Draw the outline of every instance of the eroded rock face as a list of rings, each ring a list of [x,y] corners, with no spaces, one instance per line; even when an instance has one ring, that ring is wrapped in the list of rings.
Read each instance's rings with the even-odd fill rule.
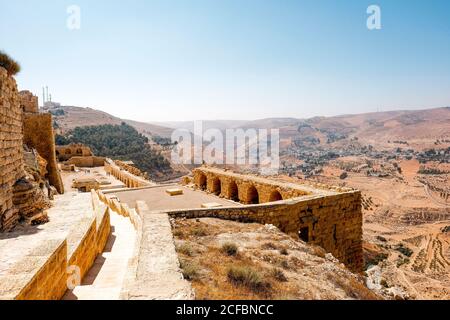
[[[47,196],[36,181],[32,180],[32,177],[24,177],[19,180],[16,183],[13,187],[13,204],[19,211],[21,219],[31,224],[38,224],[48,222],[48,217],[44,210],[50,208],[50,203]]]

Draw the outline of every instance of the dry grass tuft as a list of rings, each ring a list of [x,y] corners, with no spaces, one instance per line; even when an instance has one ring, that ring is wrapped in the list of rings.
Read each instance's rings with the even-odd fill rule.
[[[197,280],[199,277],[199,268],[196,264],[182,260],[181,262],[180,260],[180,266],[182,270],[183,277],[187,280],[193,281],[191,280]]]
[[[250,267],[246,266],[231,266],[227,272],[227,276],[229,281],[236,286],[244,286],[256,293],[265,293],[269,291],[271,287],[270,282],[264,280],[260,273],[254,269]]]
[[[274,278],[276,280],[280,282],[287,282],[288,280],[283,271],[277,268],[273,268],[270,272],[270,276]]]
[[[183,244],[177,247],[177,251],[180,253],[185,255],[191,257],[195,254],[194,253],[193,247],[186,243]]]
[[[238,249],[237,245],[233,243],[227,242],[222,245],[221,251],[227,255],[230,256],[236,256],[238,253]]]
[[[206,229],[202,226],[198,226],[198,227],[193,228],[191,233],[192,233],[193,236],[199,237],[203,237],[208,235],[208,233]]]
[[[10,76],[16,75],[21,69],[20,65],[14,60],[5,53],[1,51],[0,52],[0,67],[1,67],[5,68]]]
[[[277,248],[277,246],[272,242],[267,242],[262,245],[262,249],[271,250],[276,250]]]

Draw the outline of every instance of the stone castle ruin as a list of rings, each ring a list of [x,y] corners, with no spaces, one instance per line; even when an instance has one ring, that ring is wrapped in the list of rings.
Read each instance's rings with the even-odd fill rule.
[[[222,218],[246,222],[256,222],[275,225],[282,231],[305,242],[321,246],[354,271],[360,271],[363,267],[362,244],[362,220],[361,197],[360,192],[349,188],[333,187],[322,185],[304,185],[281,182],[264,178],[239,174],[215,168],[202,167],[194,170],[194,183],[196,187],[223,198],[241,202],[250,206],[226,209],[220,208],[207,212],[199,211],[198,215],[211,217],[218,216]]]
[[[17,85],[13,77],[9,75],[5,69],[0,66],[0,205],[0,230],[6,231],[12,229],[21,220],[25,220],[30,223],[46,222],[46,218],[43,210],[50,206],[49,200],[56,191],[63,192],[61,180],[54,156],[52,158],[52,147],[54,143],[51,115],[42,115],[38,113],[38,99],[28,91],[18,92]]]
[[[275,226],[294,239],[320,246],[355,273],[363,270],[361,193],[357,190],[309,183],[292,183],[205,166],[194,169],[192,175],[182,178],[180,183],[156,184],[130,162],[95,157],[88,147],[81,145],[55,146],[51,113],[39,113],[37,98],[29,91],[18,92],[15,79],[0,66],[0,299],[67,299],[81,297],[123,299],[193,299],[194,294],[190,284],[183,276],[175,247],[170,219],[197,219],[206,217]],[[108,279],[106,289],[98,290],[92,283],[102,276]],[[21,221],[27,226],[49,222],[24,233],[18,226]],[[73,288],[67,288],[75,269],[79,278]],[[108,253],[99,264],[95,263],[106,247]],[[90,185],[89,177],[106,182]],[[59,166],[79,169],[61,172]],[[111,273],[107,272],[109,263],[113,265]]]
[[[58,160],[66,166],[89,167],[96,167],[103,166],[106,159],[103,157],[99,157],[94,155],[89,147],[79,143],[74,143],[67,145],[60,145],[56,146],[56,156]]]

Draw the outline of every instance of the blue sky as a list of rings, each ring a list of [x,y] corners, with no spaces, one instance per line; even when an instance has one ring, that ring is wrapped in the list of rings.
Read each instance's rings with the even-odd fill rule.
[[[17,78],[20,89],[28,89],[41,96],[41,86],[48,85],[55,101],[70,105],[96,108],[124,118],[147,121],[210,119],[250,119],[270,117],[306,117],[368,112],[383,110],[432,108],[450,105],[450,0],[335,1],[329,0],[294,1],[282,0],[132,0],[124,1],[100,0],[44,1],[26,0],[0,1],[0,48],[22,63],[22,71]],[[370,31],[366,28],[367,7],[372,4],[380,5],[382,29]],[[66,27],[68,5],[78,5],[81,10],[81,30],[71,30]]]

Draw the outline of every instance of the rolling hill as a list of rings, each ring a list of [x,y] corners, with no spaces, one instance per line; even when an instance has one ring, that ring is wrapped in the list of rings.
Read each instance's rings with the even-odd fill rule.
[[[280,129],[280,135],[283,145],[297,138],[313,137],[325,142],[329,136],[351,138],[357,137],[361,141],[382,149],[392,147],[391,141],[408,141],[410,147],[417,149],[432,147],[436,139],[450,139],[450,107],[420,110],[392,111],[328,117],[316,117],[308,119],[284,118],[272,118],[249,121],[241,120],[209,120],[203,121],[203,130],[214,128],[224,131],[228,129],[239,128],[247,129],[251,128]],[[60,130],[65,131],[81,126],[108,124],[118,124],[124,122],[134,127],[141,133],[152,136],[170,137],[174,129],[184,129],[193,130],[193,121],[171,122],[158,122],[148,123],[131,120],[123,119],[95,109],[66,106],[51,111],[55,114],[55,120]],[[56,111],[60,109],[64,112]]]
[[[124,122],[132,126],[141,133],[152,136],[155,135],[163,137],[170,137],[173,129],[148,123],[140,122],[132,120],[122,119],[102,111],[90,108],[86,108],[71,106],[65,106],[53,109],[50,111],[54,114],[54,118],[59,128],[62,132],[66,132],[77,127],[102,125],[104,124],[119,125]]]

